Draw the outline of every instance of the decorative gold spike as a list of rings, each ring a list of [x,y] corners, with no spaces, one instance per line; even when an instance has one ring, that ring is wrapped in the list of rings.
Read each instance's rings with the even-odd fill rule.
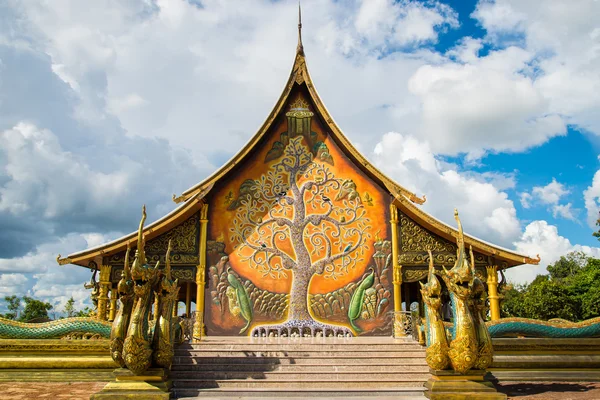
[[[305,55],[304,54],[301,32],[302,28],[301,15],[301,9],[300,0],[298,3],[298,13],[299,11],[298,18],[298,35],[297,54]]]
[[[168,242],[167,253],[166,251],[165,261],[166,265],[165,270],[165,274],[168,280],[171,280],[171,268],[170,255],[172,248],[172,243],[171,238]]]

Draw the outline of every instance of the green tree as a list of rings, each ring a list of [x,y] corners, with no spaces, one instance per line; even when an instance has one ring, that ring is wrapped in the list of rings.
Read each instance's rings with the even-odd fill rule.
[[[17,318],[19,309],[20,307],[20,298],[14,295],[10,296],[5,296],[4,299],[5,300],[7,304],[7,308],[9,312],[5,314],[0,314],[0,317],[13,320]]]
[[[541,279],[536,282],[529,285],[525,293],[522,298],[522,317],[544,320],[548,320],[554,318],[558,318],[570,320],[577,320],[579,316],[578,309],[578,303],[574,302],[572,294],[568,287],[562,284],[558,281],[546,278],[548,279]]]
[[[515,285],[508,283],[504,289],[501,294],[503,297],[501,304],[501,317],[505,318],[512,317],[517,317],[521,316],[521,308],[523,295],[524,285]]]
[[[588,319],[600,316],[600,260],[588,257],[583,252],[571,252],[547,267],[549,275],[538,275],[530,284],[518,286],[508,285],[503,292],[504,300],[501,307],[501,316],[506,317],[520,317],[546,320],[554,318],[560,318],[575,321]]]
[[[592,258],[588,258],[587,263],[578,273],[569,279],[569,287],[573,294],[574,301],[578,303],[580,308],[580,319],[589,319],[600,315],[600,260]]]
[[[600,228],[598,230],[592,233],[592,235],[598,239],[600,242]],[[599,217],[596,222],[596,226],[598,226],[600,227],[600,217]],[[599,213],[600,215],[600,210]]]
[[[552,265],[548,265],[547,269],[552,279],[563,279],[574,276],[580,272],[584,267],[587,263],[588,257],[582,252],[572,252],[562,257]]]
[[[80,311],[75,312],[74,316],[77,317],[88,317],[92,316],[93,310],[86,306],[83,310],[78,310]]]
[[[77,312],[74,305],[75,302],[73,297],[71,297],[66,303],[64,308],[63,311],[67,316],[68,317],[73,317]]]
[[[53,308],[51,304],[46,302],[41,301],[24,295],[23,300],[25,303],[25,307],[19,319],[19,320],[24,321],[29,321],[40,318],[48,318],[48,311]]]

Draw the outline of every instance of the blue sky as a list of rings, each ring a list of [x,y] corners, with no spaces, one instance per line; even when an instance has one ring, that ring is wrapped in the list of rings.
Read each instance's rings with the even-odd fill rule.
[[[0,7],[0,296],[26,294],[46,299],[60,308],[72,294],[81,308],[90,296],[81,284],[90,277],[84,268],[56,265],[55,256],[91,247],[135,230],[141,204],[147,204],[149,220],[156,220],[176,207],[170,197],[197,183],[228,159],[252,137],[277,100],[292,66],[297,38],[297,5],[296,1],[156,0],[30,1],[4,0]],[[453,226],[453,208],[458,207],[467,233],[530,256],[541,255],[542,264],[514,269],[509,277],[518,282],[528,282],[560,256],[575,249],[600,257],[597,239],[591,236],[600,205],[600,112],[600,39],[600,1],[583,0],[574,8],[569,1],[547,0],[542,8],[535,0],[427,1],[368,0],[363,1],[303,0],[303,40],[309,69],[320,95],[341,129],[369,160],[405,187],[428,198],[422,209]]]

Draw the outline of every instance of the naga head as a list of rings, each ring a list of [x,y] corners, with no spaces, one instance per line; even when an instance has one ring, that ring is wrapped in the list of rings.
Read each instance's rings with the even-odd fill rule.
[[[433,257],[431,250],[428,250],[429,256],[429,269],[428,280],[426,284],[419,282],[421,285],[421,293],[423,297],[424,302],[430,307],[437,309],[441,306],[441,297],[442,287],[440,282],[435,273]]]
[[[121,274],[121,278],[117,286],[117,291],[120,297],[131,295],[133,292],[133,282],[129,265],[129,260],[130,248],[128,243],[125,257],[124,264],[124,268]]]
[[[172,280],[171,271],[170,255],[171,249],[171,240],[169,240],[168,245],[167,252],[165,258],[166,267],[165,267],[163,280],[161,279],[158,290],[159,295],[164,299],[168,299],[177,297],[178,293],[178,278],[174,281]]]
[[[472,265],[469,265],[466,254],[464,242],[464,235],[462,225],[456,208],[454,214],[454,215],[458,225],[457,250],[457,255],[455,265],[450,271],[444,270],[444,274],[443,276],[449,290],[450,290],[459,296],[467,296],[470,292],[474,276],[474,266],[472,252],[471,248],[471,253]]]
[[[134,283],[134,291],[137,296],[141,296],[149,291],[155,280],[158,272],[159,262],[157,262],[156,266],[153,268],[146,264],[147,260],[146,259],[144,247],[145,245],[145,239],[143,233],[143,227],[146,216],[145,204],[142,210],[142,218],[140,222],[138,233],[138,246],[136,250],[136,255],[131,270],[131,277]]]

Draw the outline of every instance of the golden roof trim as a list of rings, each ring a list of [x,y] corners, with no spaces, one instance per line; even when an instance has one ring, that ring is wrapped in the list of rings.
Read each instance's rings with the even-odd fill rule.
[[[303,49],[300,39],[291,73],[283,91],[271,112],[258,131],[246,144],[243,148],[224,165],[214,173],[203,181],[185,191],[178,197],[174,195],[172,200],[178,203],[186,200],[208,185],[212,185],[227,174],[234,166],[238,164],[254,149],[270,128],[275,117],[280,114],[292,90],[294,83],[299,85],[305,83],[312,101],[320,115],[329,127],[332,135],[355,159],[365,169],[382,183],[393,194],[397,192],[416,204],[423,204],[426,200],[425,195],[421,198],[414,193],[402,187],[384,174],[359,152],[354,147],[334,121],[318,94],[309,74]]]
[[[56,259],[59,265],[73,264],[88,267],[86,262],[96,257],[110,255],[126,249],[127,245],[136,248],[138,231],[136,231],[104,244],[88,249],[71,254],[66,258],[61,258],[60,253]],[[185,203],[178,207],[168,214],[148,225],[144,228],[143,233],[146,238],[150,239],[161,234],[171,228],[173,224],[180,218],[184,217],[191,211],[198,210],[198,207],[204,204],[203,198],[207,191],[198,192],[188,199]]]
[[[394,203],[411,218],[415,218],[417,223],[421,224],[426,228],[431,228],[441,236],[448,240],[454,240],[460,235],[457,230],[420,209],[410,202],[403,196],[394,196]],[[471,245],[473,249],[481,253],[493,256],[500,259],[507,261],[510,267],[525,264],[537,265],[541,260],[538,254],[536,259],[520,254],[508,249],[505,249],[470,235],[464,233],[464,239],[465,245]]]

